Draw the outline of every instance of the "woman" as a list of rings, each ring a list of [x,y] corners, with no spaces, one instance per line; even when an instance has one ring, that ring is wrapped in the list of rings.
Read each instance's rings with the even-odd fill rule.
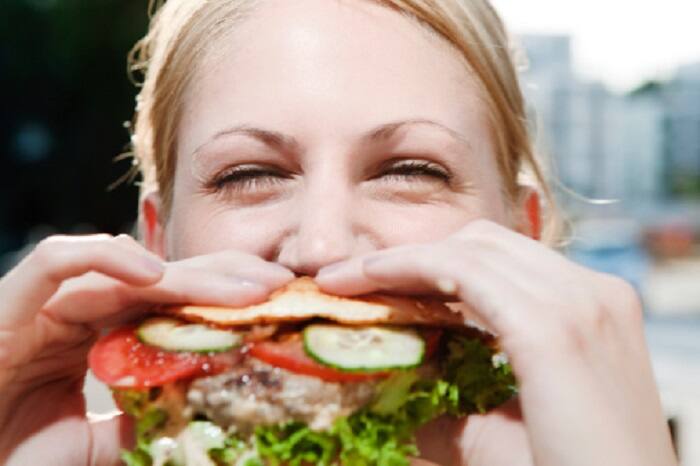
[[[649,363],[639,301],[626,283],[575,265],[540,242],[540,204],[536,188],[524,184],[525,175],[542,182],[526,131],[523,103],[501,23],[486,0],[301,0],[219,1],[169,0],[153,19],[150,32],[140,44],[135,57],[146,73],[138,102],[132,143],[144,177],[140,217],[144,246],[125,236],[54,237],[43,242],[0,283],[0,388],[0,458],[8,464],[97,465],[117,463],[119,447],[129,446],[130,426],[122,416],[104,420],[87,419],[82,391],[86,352],[101,328],[128,320],[152,303],[179,302],[238,305],[254,304],[296,275],[311,275],[328,292],[350,295],[378,290],[438,294],[463,301],[499,336],[520,383],[518,402],[460,424],[442,419],[420,438],[424,459],[445,465],[672,465],[675,460]]]

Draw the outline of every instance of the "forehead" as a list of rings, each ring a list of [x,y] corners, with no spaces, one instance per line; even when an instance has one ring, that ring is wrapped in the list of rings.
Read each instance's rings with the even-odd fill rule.
[[[185,110],[181,126],[185,137],[180,140],[180,152],[190,153],[211,135],[227,127],[243,124],[259,125],[298,135],[307,140],[349,137],[363,132],[369,127],[403,119],[431,119],[463,133],[477,132],[483,134],[486,124],[480,95],[472,75],[461,56],[445,41],[404,15],[371,1],[358,0],[263,0],[218,43],[210,45],[212,52],[199,68],[195,82],[185,98]]]

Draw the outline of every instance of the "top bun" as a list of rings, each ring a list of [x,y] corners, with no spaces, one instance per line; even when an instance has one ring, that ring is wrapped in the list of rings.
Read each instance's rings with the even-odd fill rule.
[[[316,318],[321,318],[349,325],[363,325],[381,323],[403,325],[462,326],[466,323],[462,315],[452,310],[440,301],[433,299],[415,299],[404,297],[375,294],[370,294],[357,297],[340,297],[322,292],[310,277],[301,277],[272,293],[266,302],[241,308],[201,306],[190,305],[166,307],[162,311],[190,321],[203,322],[218,326],[234,326],[308,320]]]

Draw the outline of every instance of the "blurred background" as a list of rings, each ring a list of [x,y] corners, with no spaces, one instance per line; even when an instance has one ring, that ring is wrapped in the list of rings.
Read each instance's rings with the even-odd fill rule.
[[[547,156],[561,206],[571,225],[570,240],[564,251],[575,260],[599,270],[617,274],[635,284],[644,301],[652,360],[683,466],[700,466],[700,25],[700,3],[681,0],[647,2],[592,0],[493,0],[521,45],[522,80],[541,154]],[[0,274],[8,270],[35,242],[52,233],[131,232],[136,210],[137,188],[125,182],[109,190],[128,170],[131,162],[118,157],[127,150],[128,132],[123,123],[131,118],[136,90],[126,76],[126,53],[145,30],[147,0],[3,0],[0,29],[0,161]]]

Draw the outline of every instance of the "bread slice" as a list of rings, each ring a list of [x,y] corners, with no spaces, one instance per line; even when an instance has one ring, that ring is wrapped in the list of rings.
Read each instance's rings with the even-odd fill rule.
[[[284,287],[272,293],[268,301],[255,305],[239,308],[200,306],[189,305],[162,308],[162,311],[190,321],[204,322],[221,327],[308,320],[316,318],[322,318],[348,325],[386,324],[409,325],[461,326],[465,324],[463,314],[453,311],[437,299],[413,299],[405,297],[375,294],[365,295],[358,297],[340,297],[322,292],[310,277],[302,277],[291,282]]]

